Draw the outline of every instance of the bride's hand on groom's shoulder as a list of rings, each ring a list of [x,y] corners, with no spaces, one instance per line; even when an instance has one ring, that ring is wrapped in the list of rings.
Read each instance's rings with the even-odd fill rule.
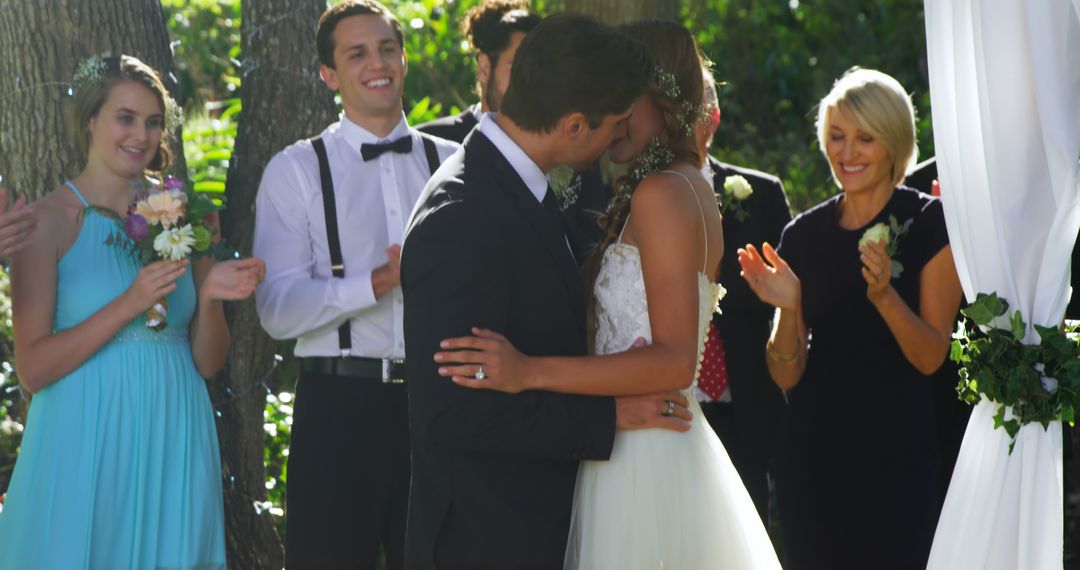
[[[526,373],[528,369],[528,357],[519,352],[503,335],[490,330],[472,327],[473,336],[461,337],[443,340],[440,344],[441,351],[434,355],[434,360],[440,364],[439,371],[440,376],[451,378],[458,385],[471,388],[495,390],[508,393],[517,393],[531,388]]]
[[[798,306],[801,293],[800,281],[788,264],[779,255],[769,243],[765,241],[760,251],[750,243],[737,251],[742,276],[757,296],[763,301],[781,309],[794,309]]]
[[[677,391],[637,396],[616,397],[616,428],[622,430],[648,429],[657,428],[683,432],[690,431],[692,416],[689,407],[689,401],[684,393]]]

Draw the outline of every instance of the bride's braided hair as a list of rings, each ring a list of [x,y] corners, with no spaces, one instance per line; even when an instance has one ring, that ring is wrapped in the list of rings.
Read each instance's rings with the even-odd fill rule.
[[[604,251],[616,240],[629,215],[631,195],[637,184],[651,173],[665,168],[674,161],[684,161],[700,168],[704,159],[698,148],[693,128],[701,116],[701,103],[704,97],[704,70],[708,65],[689,30],[677,22],[661,20],[642,20],[619,25],[620,30],[646,46],[658,68],[646,92],[661,112],[664,122],[664,127],[648,148],[631,162],[629,173],[614,181],[615,194],[606,213],[599,222],[605,234],[585,265],[585,287],[587,318],[590,349],[593,342],[595,307],[594,287]]]

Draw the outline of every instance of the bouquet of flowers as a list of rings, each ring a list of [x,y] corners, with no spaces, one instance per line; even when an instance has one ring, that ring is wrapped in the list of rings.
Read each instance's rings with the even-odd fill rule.
[[[141,264],[145,265],[158,260],[181,260],[194,253],[206,254],[212,246],[220,243],[218,212],[222,206],[205,196],[194,192],[192,188],[177,178],[167,177],[161,185],[149,185],[137,193],[124,221],[124,232],[131,241],[109,238],[114,244],[129,244]],[[167,325],[168,300],[163,298],[147,311],[146,327],[159,331]]]

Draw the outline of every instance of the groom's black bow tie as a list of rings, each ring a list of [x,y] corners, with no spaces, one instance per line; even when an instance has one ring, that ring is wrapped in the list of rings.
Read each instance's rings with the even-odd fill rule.
[[[369,161],[376,158],[382,154],[389,151],[403,154],[411,152],[412,146],[412,135],[406,135],[392,142],[369,144],[365,143],[361,145],[361,153],[364,161]]]

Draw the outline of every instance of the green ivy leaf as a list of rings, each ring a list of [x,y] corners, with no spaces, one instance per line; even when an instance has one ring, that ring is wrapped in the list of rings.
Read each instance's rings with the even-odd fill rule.
[[[1022,318],[1020,310],[1016,310],[1010,319],[1011,330],[1013,336],[1018,342],[1024,339],[1026,331],[1026,324]]]
[[[1009,436],[1014,440],[1010,445],[1010,453],[1015,442],[1015,438],[1020,428],[1020,424],[1016,419],[1012,419],[1004,422],[1004,427]]]
[[[961,310],[961,313],[972,320],[978,325],[989,325],[993,319],[1004,314],[1008,308],[1008,304],[994,293],[989,294],[979,293],[975,301],[968,307]]]
[[[1063,405],[1060,416],[1062,421],[1066,423],[1070,426],[1075,426],[1075,410],[1073,406],[1069,405]]]
[[[949,357],[951,361],[959,364],[970,361],[970,359],[965,352],[963,343],[959,340],[954,340],[951,344]]]

